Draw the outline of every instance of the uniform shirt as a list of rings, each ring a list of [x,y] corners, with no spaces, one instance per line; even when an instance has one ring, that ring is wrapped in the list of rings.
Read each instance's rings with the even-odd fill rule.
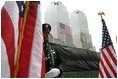
[[[47,72],[51,70],[53,68],[57,68],[61,71],[60,72],[59,76],[61,76],[61,75],[64,70],[64,64],[63,60],[62,60],[60,55],[56,49],[56,48],[52,46],[48,43],[46,45],[44,42],[44,46],[45,60],[45,68],[46,70],[45,71]]]

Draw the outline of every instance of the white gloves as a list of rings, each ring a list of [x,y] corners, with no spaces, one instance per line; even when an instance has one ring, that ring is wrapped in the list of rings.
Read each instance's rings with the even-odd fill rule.
[[[52,68],[50,71],[45,74],[45,78],[52,78],[58,76],[60,74],[60,70],[57,68]]]

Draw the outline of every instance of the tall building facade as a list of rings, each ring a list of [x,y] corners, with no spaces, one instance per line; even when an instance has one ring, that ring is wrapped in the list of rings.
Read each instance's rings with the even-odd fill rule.
[[[88,25],[86,16],[85,15],[82,11],[78,10],[75,10],[75,11],[71,13],[70,18],[70,25],[72,29],[73,42],[76,47],[78,48],[82,48],[91,50],[95,50],[94,49],[92,45],[91,35],[89,33]]]
[[[45,14],[45,23],[49,23],[51,25],[52,29],[51,28],[50,42],[51,42],[64,45],[69,46],[75,46],[73,44],[72,33],[69,21],[69,17],[68,12],[66,9],[66,8],[61,2],[57,1],[58,2],[53,2],[48,6],[46,11]],[[64,30],[67,29],[69,30]]]

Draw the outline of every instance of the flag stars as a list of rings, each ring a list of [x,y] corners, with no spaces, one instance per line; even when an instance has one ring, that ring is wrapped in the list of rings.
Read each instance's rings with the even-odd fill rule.
[[[111,43],[112,43],[112,42],[109,35],[108,30],[104,22],[103,23],[102,37],[102,47],[105,47]]]
[[[102,44],[102,47],[106,46],[104,45],[106,44]]]

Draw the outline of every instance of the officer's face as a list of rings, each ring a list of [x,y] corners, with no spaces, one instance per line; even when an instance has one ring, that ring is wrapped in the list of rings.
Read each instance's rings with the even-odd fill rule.
[[[43,32],[44,42],[48,42],[49,38],[49,32]]]

